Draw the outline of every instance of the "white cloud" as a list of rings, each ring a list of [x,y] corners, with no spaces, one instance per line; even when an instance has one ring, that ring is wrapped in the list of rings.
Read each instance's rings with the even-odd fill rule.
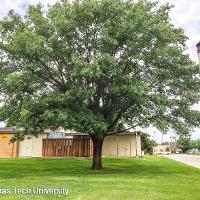
[[[13,9],[14,10],[18,13],[23,15],[25,12],[25,11],[28,7],[28,5],[35,5],[39,3],[41,3],[45,7],[49,4],[51,5],[55,3],[58,0],[5,0],[7,1],[3,0],[0,0],[0,10],[1,10],[0,14],[0,18],[1,18],[6,15],[8,11]]]
[[[5,123],[4,122],[0,122],[0,127],[5,127]]]
[[[199,13],[200,7],[200,0],[160,0],[161,3],[169,2],[171,4],[175,6],[171,11],[170,14],[172,21],[176,26],[176,27],[180,27],[184,29],[185,33],[189,38],[189,41],[187,42],[188,52],[190,56],[194,61],[198,61],[198,59],[196,51],[196,45],[200,39],[200,17]]]

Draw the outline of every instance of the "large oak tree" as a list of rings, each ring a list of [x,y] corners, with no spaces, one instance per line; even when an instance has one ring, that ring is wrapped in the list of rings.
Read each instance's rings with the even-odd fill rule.
[[[173,129],[185,135],[192,127],[199,126],[199,112],[191,110],[191,105],[198,102],[200,86],[198,66],[194,64],[184,52],[186,48],[185,43],[187,39],[182,30],[174,27],[169,18],[170,5],[161,5],[144,0],[135,1],[109,0],[78,0],[76,1],[61,1],[44,11],[41,5],[30,6],[25,16],[21,17],[12,11],[0,22],[0,54],[1,58],[0,73],[0,91],[5,100],[4,105],[1,109],[1,120],[6,120],[7,125],[25,129],[27,133],[41,133],[45,129],[50,128],[54,129],[61,127],[68,129],[72,129],[89,134],[93,142],[93,169],[102,169],[101,155],[104,138],[108,135],[113,134],[139,126],[147,127],[151,124],[163,131]]]

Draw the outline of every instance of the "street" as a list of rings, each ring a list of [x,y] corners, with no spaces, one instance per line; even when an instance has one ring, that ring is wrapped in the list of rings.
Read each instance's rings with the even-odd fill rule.
[[[199,156],[197,155],[180,154],[179,154],[173,154],[169,155],[167,155],[163,156],[180,162],[181,162],[200,169],[200,154]]]

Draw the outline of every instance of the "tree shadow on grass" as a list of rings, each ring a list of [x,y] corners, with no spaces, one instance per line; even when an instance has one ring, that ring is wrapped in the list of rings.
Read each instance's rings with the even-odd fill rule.
[[[127,178],[134,177],[144,177],[149,178],[159,176],[166,177],[172,176],[177,173],[186,175],[197,174],[199,173],[199,170],[192,169],[189,170],[190,167],[165,159],[151,160],[120,158],[104,158],[104,163],[105,169],[98,171],[94,171],[90,169],[91,163],[91,159],[87,158],[72,158],[60,159],[52,158],[48,159],[42,158],[31,158],[27,159],[0,159],[0,175],[1,179],[7,179],[12,178],[19,179],[29,177],[49,177],[53,176],[72,177],[96,177],[94,178],[102,177],[102,175],[106,175],[106,177],[122,177]]]

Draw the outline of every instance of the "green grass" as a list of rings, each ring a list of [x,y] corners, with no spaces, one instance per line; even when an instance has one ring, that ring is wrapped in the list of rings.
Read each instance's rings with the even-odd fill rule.
[[[11,189],[15,187],[20,188],[30,188],[34,187],[45,188],[55,188],[62,187],[70,189],[67,197],[65,196],[40,195],[36,196],[32,195],[0,195],[0,199],[5,200],[25,199],[26,200],[54,199],[83,200],[200,200],[200,170],[162,157],[150,157],[150,156],[143,159],[119,158],[104,158],[104,170],[100,171],[90,171],[91,159],[77,159],[77,158],[61,159],[0,159],[0,188],[7,188]]]

